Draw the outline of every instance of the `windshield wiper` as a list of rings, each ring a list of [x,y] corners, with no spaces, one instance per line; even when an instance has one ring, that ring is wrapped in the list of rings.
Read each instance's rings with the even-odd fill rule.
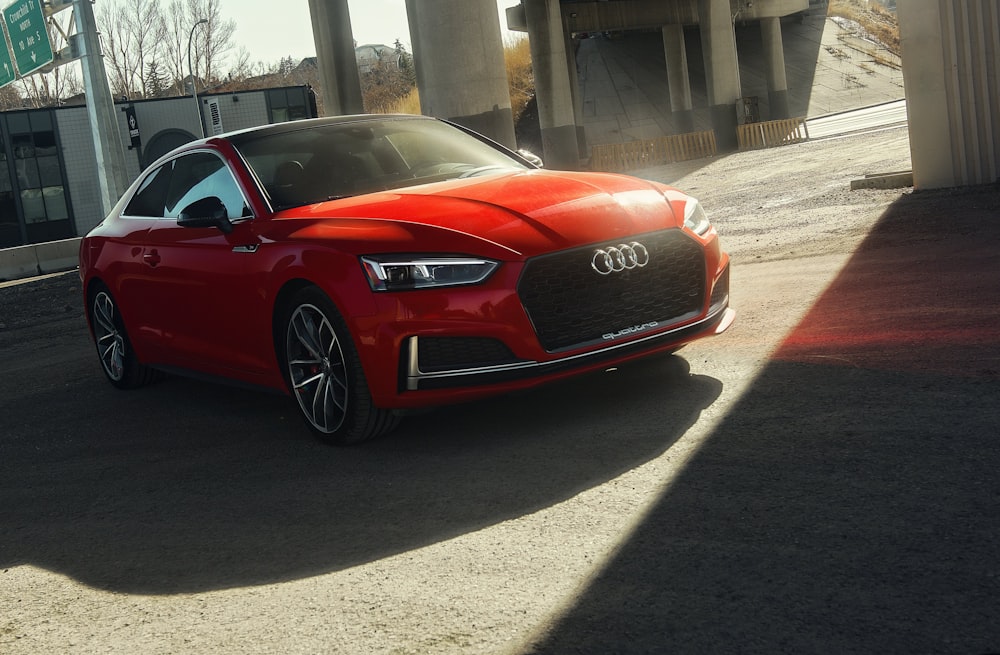
[[[458,176],[461,179],[475,176],[490,170],[511,168],[509,166],[501,165],[486,165],[482,166],[476,167],[464,172]]]

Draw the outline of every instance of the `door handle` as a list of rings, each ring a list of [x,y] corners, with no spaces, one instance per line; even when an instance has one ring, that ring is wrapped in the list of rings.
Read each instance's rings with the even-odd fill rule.
[[[156,267],[160,263],[161,259],[156,250],[155,249],[143,254],[143,261],[152,267]]]

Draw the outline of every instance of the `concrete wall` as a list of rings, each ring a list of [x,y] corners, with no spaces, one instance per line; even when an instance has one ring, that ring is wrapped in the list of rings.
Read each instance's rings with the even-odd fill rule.
[[[905,88],[909,121],[914,184],[918,188],[935,188],[993,183],[1000,180],[1000,8],[995,0],[909,0],[898,4]]]
[[[79,237],[64,240],[5,249],[0,249],[0,282],[31,277],[39,275],[71,270],[78,266]]]
[[[103,213],[98,177],[94,166],[95,156],[94,144],[85,107],[74,107],[55,111],[55,121],[61,146],[69,197],[76,235],[84,234],[101,220]]]

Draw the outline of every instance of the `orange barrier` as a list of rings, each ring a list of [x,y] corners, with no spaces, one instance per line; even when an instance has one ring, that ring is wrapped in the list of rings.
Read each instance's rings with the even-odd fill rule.
[[[739,149],[744,150],[773,147],[801,142],[808,139],[808,132],[804,118],[795,118],[773,121],[743,124],[737,126],[737,132]]]
[[[613,172],[630,170],[711,156],[717,153],[715,134],[712,130],[616,144],[594,145],[591,150],[590,169]]]

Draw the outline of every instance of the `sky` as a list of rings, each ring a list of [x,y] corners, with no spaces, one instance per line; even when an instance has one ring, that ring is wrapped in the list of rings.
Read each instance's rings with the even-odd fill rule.
[[[235,44],[237,49],[244,46],[250,51],[250,62],[275,63],[288,55],[296,60],[315,55],[308,0],[219,0],[223,16],[236,20]],[[370,43],[392,45],[397,38],[412,52],[404,0],[348,0],[354,38],[359,45]],[[497,0],[499,12],[506,7],[518,4],[519,0]],[[506,31],[506,21],[501,17],[501,30]]]

